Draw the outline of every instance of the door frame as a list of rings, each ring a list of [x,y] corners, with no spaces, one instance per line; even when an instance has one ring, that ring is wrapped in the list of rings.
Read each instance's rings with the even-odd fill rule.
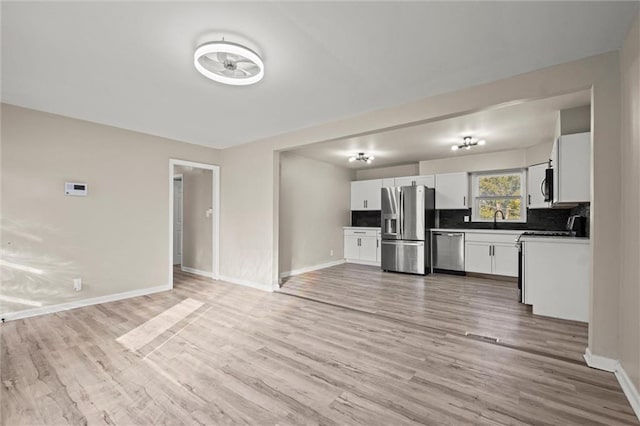
[[[180,185],[182,190],[182,196],[180,200],[181,205],[180,206],[181,217],[183,218],[183,201],[184,191],[183,193],[184,185],[183,174],[174,174],[173,178],[173,182],[180,181]],[[182,268],[183,246],[183,240],[184,224],[182,220],[182,227],[180,235],[181,236],[180,241],[180,265]],[[172,231],[176,231],[173,228],[174,223],[172,220]],[[172,256],[172,264],[173,262],[174,256]],[[172,207],[176,207],[173,204]],[[172,212],[173,215],[173,209]]]
[[[174,166],[184,166],[198,168],[212,171],[212,234],[212,278],[216,280],[219,279],[219,251],[220,207],[220,167],[216,165],[176,159],[169,159],[169,259],[169,265],[168,272],[169,286],[173,289],[173,220],[174,196],[173,185],[174,177],[179,174],[174,174]]]

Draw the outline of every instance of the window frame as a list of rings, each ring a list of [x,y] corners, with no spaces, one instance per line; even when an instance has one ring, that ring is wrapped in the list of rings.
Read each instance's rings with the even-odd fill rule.
[[[472,222],[487,223],[493,222],[493,218],[489,219],[484,219],[479,217],[478,200],[500,199],[511,198],[516,199],[520,198],[520,219],[516,220],[508,220],[498,219],[499,223],[527,223],[527,207],[526,203],[527,195],[527,168],[519,168],[517,169],[512,169],[488,171],[476,172],[471,173],[471,196],[472,203],[471,207],[472,213]],[[520,175],[521,187],[520,196],[479,196],[479,180],[481,177],[494,176],[503,176],[506,175]]]

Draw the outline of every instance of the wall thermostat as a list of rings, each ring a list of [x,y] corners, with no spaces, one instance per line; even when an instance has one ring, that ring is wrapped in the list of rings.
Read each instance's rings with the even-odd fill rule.
[[[87,185],[84,183],[65,182],[65,195],[78,196],[87,196]]]

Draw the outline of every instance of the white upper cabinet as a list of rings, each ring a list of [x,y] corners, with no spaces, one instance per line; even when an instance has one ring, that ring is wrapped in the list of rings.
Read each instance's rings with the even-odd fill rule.
[[[385,178],[383,179],[382,180],[382,187],[386,188],[388,187],[392,187],[396,186],[395,183],[395,178]]]
[[[436,198],[435,207],[440,210],[453,209],[467,209],[469,204],[469,178],[466,172],[457,173],[435,174],[435,180]]]
[[[377,180],[355,181],[351,182],[351,210],[381,210],[381,197],[382,179],[375,179]]]
[[[527,208],[532,209],[550,208],[551,204],[545,201],[544,189],[545,173],[548,166],[547,162],[542,164],[535,165],[528,168],[527,187]]]
[[[554,171],[554,189],[553,200],[554,204],[590,202],[590,182],[591,136],[590,132],[580,133],[560,136],[554,143],[552,154],[552,167]]]
[[[429,188],[435,188],[435,175],[425,175],[423,176],[415,176],[399,177],[395,178],[395,186],[402,186],[423,185]]]

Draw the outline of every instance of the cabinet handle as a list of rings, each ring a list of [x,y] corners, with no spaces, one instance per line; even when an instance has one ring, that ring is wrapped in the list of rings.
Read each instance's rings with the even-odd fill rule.
[[[466,196],[463,196],[463,205],[466,206]]]
[[[376,240],[376,248],[380,247],[379,246],[379,240]]]
[[[361,246],[361,240],[362,239],[358,238],[358,246]]]
[[[492,256],[492,252],[491,247],[492,247],[490,244],[489,249],[489,256],[491,257]]]

